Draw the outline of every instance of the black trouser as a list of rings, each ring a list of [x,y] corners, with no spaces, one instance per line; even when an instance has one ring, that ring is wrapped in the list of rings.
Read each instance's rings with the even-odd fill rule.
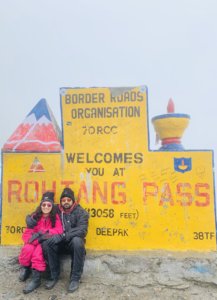
[[[51,277],[51,279],[58,279],[58,278],[60,274],[60,262],[59,257],[62,252],[64,254],[69,253],[71,256],[71,269],[70,280],[74,280],[76,281],[80,280],[83,270],[84,263],[85,259],[85,253],[86,253],[83,239],[79,237],[74,237],[71,241],[67,242],[61,242],[57,244],[55,244],[49,243],[49,240],[42,243],[43,252],[46,260],[47,260],[49,266]]]

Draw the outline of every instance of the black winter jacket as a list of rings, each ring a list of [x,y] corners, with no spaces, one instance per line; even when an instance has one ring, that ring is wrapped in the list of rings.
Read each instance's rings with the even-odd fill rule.
[[[58,205],[57,211],[61,219],[63,227],[64,232],[68,241],[75,237],[79,237],[83,238],[87,235],[89,215],[87,211],[85,210],[78,204],[75,207],[70,213],[65,213]]]

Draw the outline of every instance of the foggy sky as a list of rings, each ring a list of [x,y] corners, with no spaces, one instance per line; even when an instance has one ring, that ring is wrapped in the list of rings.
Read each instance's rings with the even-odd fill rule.
[[[149,0],[78,0],[48,0],[44,1],[22,0],[0,0],[0,35],[1,39],[0,56],[0,99],[1,103],[0,118],[1,130],[0,143],[1,147],[25,117],[41,98],[45,98],[50,106],[59,125],[61,125],[59,87],[117,87],[145,85],[148,87],[149,119],[156,115],[165,113],[168,100],[171,96],[174,100],[177,113],[188,113],[192,118],[183,138],[183,144],[186,149],[213,149],[217,158],[216,120],[217,103],[216,99],[217,73],[217,0],[211,0]],[[160,146],[155,146],[155,134],[151,122],[149,122],[150,132],[150,149],[155,149]]]

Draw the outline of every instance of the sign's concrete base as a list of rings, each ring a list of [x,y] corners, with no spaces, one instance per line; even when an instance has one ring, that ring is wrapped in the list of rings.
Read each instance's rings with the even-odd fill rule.
[[[155,251],[144,252],[112,252],[108,253],[102,252],[88,252],[85,264],[83,276],[85,280],[90,280],[97,283],[116,285],[124,287],[129,286],[134,286],[140,288],[148,286],[154,286],[158,285],[162,287],[169,287],[177,289],[187,289],[194,282],[198,284],[203,283],[216,285],[217,289],[217,253],[211,252],[207,253],[189,252],[185,252],[179,253],[175,252]],[[64,270],[67,272],[70,267],[66,260],[64,263]]]
[[[79,289],[76,293],[78,299],[165,299],[217,299],[217,253],[213,252],[202,253],[198,252],[173,252],[157,251],[133,252],[101,252],[87,251],[84,271]],[[0,267],[0,273],[3,290],[8,286],[5,296],[9,299],[22,294],[22,284],[17,281],[19,265],[15,261],[21,247],[6,247],[0,246],[0,253],[1,260]],[[55,295],[59,299],[64,296],[64,299],[71,299],[66,291],[70,272],[70,258],[67,256],[62,257],[62,270],[61,277],[57,285],[52,291],[46,291],[42,285],[38,290],[31,295],[31,299],[40,299],[33,296],[36,295],[46,299],[51,299],[47,295]],[[11,295],[13,289],[13,297]]]

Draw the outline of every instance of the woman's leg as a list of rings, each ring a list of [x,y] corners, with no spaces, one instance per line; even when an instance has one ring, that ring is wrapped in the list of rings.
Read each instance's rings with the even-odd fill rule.
[[[43,256],[42,249],[40,244],[38,244],[35,248],[34,253],[33,251],[31,260],[32,272],[32,276],[31,280],[26,286],[23,291],[25,295],[26,294],[30,293],[40,286],[41,282],[41,272],[45,271],[46,267],[46,264]]]
[[[19,259],[19,263],[23,266],[29,267],[30,266],[31,266],[32,255],[33,255],[35,248],[35,246],[31,244],[25,244],[22,248],[20,254],[18,258]]]
[[[41,245],[42,244],[38,244],[35,248],[35,249],[32,255],[31,262],[32,268],[42,272],[46,270],[46,264],[43,253]]]
[[[19,281],[24,281],[29,277],[31,273],[31,268],[30,270],[31,264],[32,254],[33,254],[35,246],[30,244],[25,244],[22,249],[18,259],[19,259],[19,263],[20,263],[22,267],[21,266],[19,277]]]

